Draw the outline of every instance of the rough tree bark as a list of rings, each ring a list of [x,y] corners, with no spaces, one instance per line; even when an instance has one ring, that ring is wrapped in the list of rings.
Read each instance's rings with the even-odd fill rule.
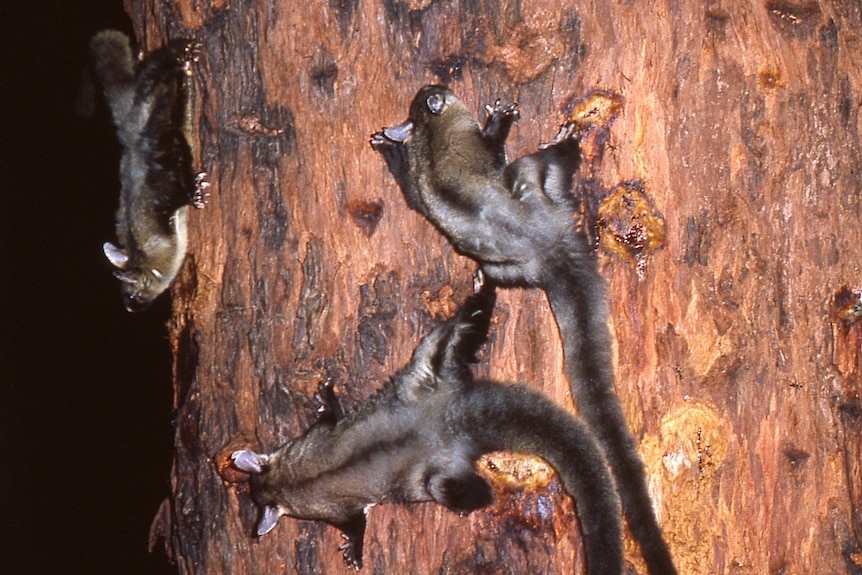
[[[171,493],[153,524],[182,573],[342,573],[338,531],[322,524],[283,518],[273,534],[252,538],[257,513],[245,485],[227,468],[227,454],[240,446],[269,451],[301,431],[314,417],[312,394],[321,378],[335,377],[338,392],[349,406],[377,389],[439,318],[448,316],[470,291],[473,264],[458,256],[422,217],[408,210],[383,162],[368,146],[368,135],[404,119],[418,86],[443,79],[475,110],[496,99],[520,101],[522,120],[514,127],[509,150],[515,157],[549,139],[582,96],[600,88],[624,98],[601,158],[583,166],[575,193],[583,195],[587,223],[595,223],[602,202],[618,185],[617,203],[605,204],[599,257],[609,282],[617,348],[617,387],[650,474],[657,509],[681,573],[862,573],[862,322],[857,304],[862,283],[860,96],[862,96],[862,9],[857,1],[759,1],[753,2],[613,3],[590,0],[295,0],[125,1],[142,43],[151,50],[167,37],[193,36],[204,44],[198,69],[194,137],[199,141],[198,162],[209,173],[214,195],[207,210],[194,214],[190,255],[175,292],[170,338],[175,357],[176,448]],[[365,570],[376,573],[571,573],[580,567],[578,533],[572,507],[554,482],[549,489],[500,494],[497,506],[464,519],[431,504],[406,508],[388,504],[370,511]],[[568,405],[568,383],[562,375],[558,333],[542,293],[510,289],[502,294],[488,361],[481,369],[501,380],[526,380]],[[658,228],[646,235],[637,205]],[[626,557],[643,573],[635,548]]]

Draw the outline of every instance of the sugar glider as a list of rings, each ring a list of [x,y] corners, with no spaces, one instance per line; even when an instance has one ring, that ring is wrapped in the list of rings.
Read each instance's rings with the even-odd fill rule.
[[[139,63],[133,56],[128,36],[118,31],[107,30],[94,35],[90,45],[92,68],[105,94],[122,148],[120,167],[121,194],[116,217],[117,245],[107,241],[103,247],[105,256],[118,269],[113,273],[120,281],[124,304],[128,311],[141,311],[168,288],[180,269],[187,250],[187,205],[204,206],[208,184],[204,173],[195,174],[192,167],[192,151],[189,132],[191,63],[197,59],[199,46],[191,40],[175,40],[149,54]]]
[[[231,454],[234,466],[251,474],[252,495],[262,509],[257,534],[271,531],[281,515],[325,521],[342,530],[345,542],[342,548],[345,561],[357,569],[361,568],[367,511],[373,504],[434,501],[463,514],[488,505],[492,500],[492,488],[475,470],[475,462],[485,453],[502,450],[534,454],[543,457],[558,473],[568,494],[574,499],[583,536],[588,575],[621,575],[623,567],[621,511],[615,485],[599,445],[585,424],[538,393],[524,386],[473,380],[470,368],[479,347],[485,342],[495,299],[494,287],[487,281],[477,295],[470,297],[452,319],[434,329],[416,348],[410,361],[385,387],[347,416],[338,408],[331,386],[322,384],[319,394],[323,404],[319,420],[302,435],[268,455],[242,449]]]

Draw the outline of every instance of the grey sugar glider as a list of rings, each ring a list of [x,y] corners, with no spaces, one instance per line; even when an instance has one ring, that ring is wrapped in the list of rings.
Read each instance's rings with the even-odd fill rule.
[[[322,385],[318,394],[323,403],[320,419],[300,436],[268,455],[242,449],[231,454],[234,466],[251,474],[252,495],[261,508],[258,535],[272,530],[281,515],[324,521],[342,530],[346,542],[341,546],[346,563],[357,569],[361,568],[367,509],[377,503],[435,501],[456,512],[467,513],[490,504],[494,495],[487,481],[475,472],[474,463],[485,453],[502,450],[540,455],[557,471],[568,494],[574,499],[583,536],[588,575],[620,575],[623,569],[622,524],[619,499],[612,476],[597,441],[584,423],[537,392],[523,386],[474,380],[470,368],[486,338],[496,296],[492,282],[485,282],[480,292],[467,300],[454,317],[433,330],[416,348],[410,361],[386,386],[350,414],[342,414],[330,385]]]
[[[107,241],[103,247],[106,258],[118,269],[113,273],[120,281],[125,306],[130,312],[143,310],[170,285],[182,265],[187,249],[187,214],[189,204],[201,207],[206,203],[206,174],[193,172],[189,129],[191,63],[197,59],[199,47],[195,42],[183,39],[173,41],[147,55],[140,63],[134,58],[128,36],[118,31],[106,30],[95,35],[90,44],[91,66],[105,94],[122,148],[120,167],[121,194],[116,217],[117,245]]]

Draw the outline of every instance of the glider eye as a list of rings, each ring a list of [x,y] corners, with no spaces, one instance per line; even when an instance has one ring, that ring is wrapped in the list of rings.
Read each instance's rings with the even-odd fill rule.
[[[436,93],[438,94],[433,94],[427,98],[426,103],[427,108],[432,114],[437,115],[441,114],[445,107],[445,96],[442,94]]]

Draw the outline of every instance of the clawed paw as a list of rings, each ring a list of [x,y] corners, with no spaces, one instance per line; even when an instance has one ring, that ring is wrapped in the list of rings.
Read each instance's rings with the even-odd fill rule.
[[[362,562],[361,558],[357,557],[355,551],[355,543],[351,537],[342,533],[341,536],[345,541],[338,547],[342,552],[343,559],[347,565],[355,570],[360,570],[362,566]]]
[[[182,56],[184,63],[184,68],[189,75],[191,74],[191,64],[199,61],[203,50],[203,46],[200,42],[194,41],[190,41],[186,46]]]
[[[503,105],[499,99],[494,102],[493,106],[486,104],[485,109],[489,116],[501,116],[518,117],[520,114],[517,102],[511,102]]]
[[[540,144],[538,149],[543,150],[552,147],[568,140],[578,140],[583,130],[576,122],[568,122],[568,123],[561,125],[558,133],[552,141]]]
[[[399,132],[391,136],[386,132],[391,129],[387,128],[382,131],[377,132],[372,135],[370,141],[371,147],[377,152],[382,154],[390,167],[390,171],[394,170],[399,170],[403,161],[403,154],[404,142],[397,139],[402,136]]]
[[[210,195],[207,190],[211,185],[208,180],[208,174],[204,172],[199,172],[195,177],[195,190],[191,199],[191,204],[195,207],[199,209],[203,208],[208,202]]]
[[[477,294],[481,291],[484,286],[486,282],[485,275],[481,268],[476,270],[476,272],[473,278],[473,294]]]
[[[381,148],[394,145],[396,143],[388,138],[382,130],[373,134],[371,137],[370,143],[373,148]]]
[[[327,379],[319,383],[318,388],[314,395],[315,399],[318,401],[319,405],[317,410],[319,414],[324,414],[333,411],[333,403],[335,399],[334,394],[334,381],[330,378]]]
[[[485,139],[491,141],[497,141],[501,146],[507,137],[511,126],[520,118],[520,113],[516,102],[502,104],[499,99],[492,105],[485,106],[488,115],[481,133]]]
[[[334,392],[334,382],[332,378],[329,378],[319,383],[318,388],[314,395],[314,397],[319,404],[317,409],[318,417],[318,423],[325,423],[334,424],[344,416],[343,412],[340,404]]]

